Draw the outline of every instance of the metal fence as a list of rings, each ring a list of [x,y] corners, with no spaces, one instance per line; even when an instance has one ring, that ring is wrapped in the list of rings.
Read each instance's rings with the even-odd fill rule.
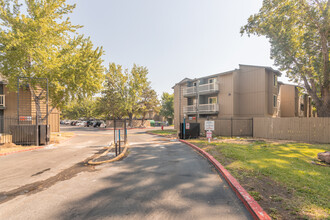
[[[227,118],[213,119],[211,120],[215,122],[215,129],[213,132],[214,135],[223,136],[253,136],[253,118],[243,118],[233,117],[231,118]],[[200,123],[200,130],[202,135],[205,135],[204,124],[206,120],[207,119],[198,119],[198,123]],[[187,120],[187,122],[193,123],[197,121],[193,120]]]
[[[17,145],[44,145],[48,143],[50,136],[49,126],[43,124],[38,126],[37,130],[36,119],[37,118],[29,116],[11,117],[6,117],[0,116],[0,144],[2,145],[8,143],[13,143]]]
[[[124,118],[124,120],[115,120],[117,119],[113,120],[114,135],[114,139],[115,151],[116,156],[120,154],[122,151],[122,146],[125,146],[127,143],[127,122]]]

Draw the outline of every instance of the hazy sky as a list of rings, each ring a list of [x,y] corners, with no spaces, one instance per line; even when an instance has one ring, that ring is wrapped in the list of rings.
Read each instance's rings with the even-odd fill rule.
[[[106,67],[110,61],[123,65],[124,68],[131,68],[134,63],[145,66],[149,69],[148,78],[152,81],[152,86],[159,95],[163,92],[174,92],[171,88],[174,84],[186,77],[192,78],[204,76],[238,68],[238,64],[244,64],[268,66],[275,68],[270,57],[270,45],[265,37],[254,36],[250,37],[239,35],[240,27],[247,23],[247,19],[252,13],[257,13],[262,4],[262,0],[161,0],[69,0],[69,3],[76,3],[77,7],[71,17],[72,23],[85,26],[79,32],[91,37],[95,46],[103,46],[105,52],[104,61]],[[279,80],[287,82],[282,76]]]

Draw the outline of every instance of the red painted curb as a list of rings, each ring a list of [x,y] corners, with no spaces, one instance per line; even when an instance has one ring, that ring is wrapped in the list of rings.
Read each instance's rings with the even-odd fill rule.
[[[248,210],[250,212],[254,219],[263,220],[271,220],[270,216],[266,213],[254,199],[247,192],[230,173],[210,154],[196,146],[184,140],[178,140],[181,142],[186,144],[194,149],[198,151],[208,159],[223,176],[232,189],[234,190],[236,194],[243,203]]]
[[[11,154],[22,152],[35,150],[38,149],[44,148],[46,146],[42,146],[38,147],[35,147],[33,148],[20,150],[6,153],[1,153],[0,156],[5,156]]]

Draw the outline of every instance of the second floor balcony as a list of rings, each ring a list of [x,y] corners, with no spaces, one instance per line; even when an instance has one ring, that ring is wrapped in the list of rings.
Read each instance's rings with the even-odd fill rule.
[[[218,113],[219,111],[219,104],[199,104],[198,106],[194,105],[192,105],[184,106],[183,110],[184,114],[196,114],[198,108],[198,113],[201,114],[211,114]]]
[[[198,94],[211,94],[219,92],[219,85],[216,83],[209,83],[207,84],[202,84],[197,87],[197,86],[188,87],[183,90],[183,95],[186,97],[196,96],[198,91]]]

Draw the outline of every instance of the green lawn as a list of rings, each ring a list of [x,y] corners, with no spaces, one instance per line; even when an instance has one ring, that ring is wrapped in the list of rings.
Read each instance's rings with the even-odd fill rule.
[[[248,188],[250,194],[267,206],[267,210],[274,219],[280,216],[291,219],[290,218],[300,217],[316,219],[330,219],[330,167],[312,164],[312,161],[317,161],[317,153],[326,151],[330,151],[330,145],[307,144],[305,143],[289,143],[285,144],[273,143],[267,143],[263,141],[240,143],[227,143],[215,142],[210,144],[205,140],[190,140],[190,142],[202,148],[211,154],[231,172],[232,174],[243,186]],[[279,184],[279,192],[269,196],[267,193],[268,187],[276,189],[275,184]],[[267,185],[262,183],[267,181]],[[279,213],[282,209],[284,213]],[[271,204],[274,204],[274,209]]]
[[[149,131],[147,132],[151,133],[164,136],[172,136],[177,134],[177,130],[175,129],[168,129],[164,130],[155,130]]]

